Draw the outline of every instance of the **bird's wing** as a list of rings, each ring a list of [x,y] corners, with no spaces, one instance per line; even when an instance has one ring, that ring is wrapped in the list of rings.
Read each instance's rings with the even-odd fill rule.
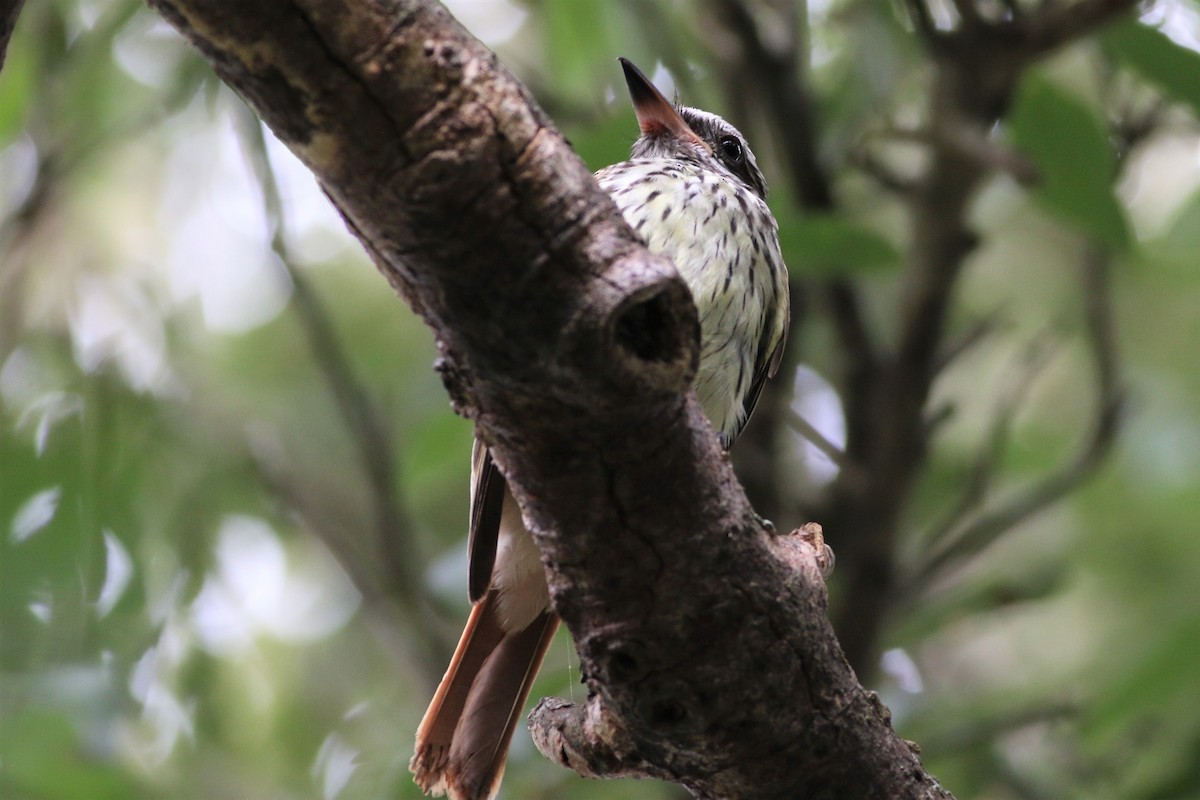
[[[781,362],[790,326],[790,304],[787,285],[784,283],[779,301],[769,311],[764,323],[755,360],[755,367],[751,383],[743,403],[743,413],[733,430],[723,439],[726,449],[730,448],[747,423],[759,400],[766,381],[775,375]]]
[[[497,552],[497,544],[503,501],[506,490],[506,480],[493,461],[488,447],[476,438],[473,445],[471,482],[471,507],[468,543],[469,598],[473,603],[479,601],[486,593],[489,587]]]

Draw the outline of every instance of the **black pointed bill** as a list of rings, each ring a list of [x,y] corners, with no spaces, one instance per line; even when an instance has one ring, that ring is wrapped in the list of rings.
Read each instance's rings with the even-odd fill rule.
[[[623,68],[628,88],[642,136],[660,136],[669,135],[707,147],[681,116],[675,108],[662,94],[637,66],[624,57],[618,58]]]

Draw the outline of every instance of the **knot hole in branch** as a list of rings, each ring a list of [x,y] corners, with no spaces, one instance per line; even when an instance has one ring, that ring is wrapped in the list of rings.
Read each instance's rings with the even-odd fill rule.
[[[693,344],[699,340],[699,325],[689,291],[678,278],[654,284],[630,295],[614,314],[613,334],[616,343],[626,356],[645,362],[644,366],[679,368],[687,369],[695,351]]]

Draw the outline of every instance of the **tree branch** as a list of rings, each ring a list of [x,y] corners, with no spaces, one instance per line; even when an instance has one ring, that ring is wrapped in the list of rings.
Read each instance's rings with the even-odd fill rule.
[[[8,44],[14,31],[16,22],[25,0],[0,0],[0,70],[4,65]]]
[[[835,484],[830,514],[822,521],[846,537],[836,539],[845,569],[840,574],[852,603],[845,604],[836,622],[848,657],[860,672],[869,670],[875,654],[874,640],[895,593],[894,543],[910,491],[925,461],[928,445],[925,405],[940,362],[948,313],[965,261],[976,245],[976,237],[968,223],[968,211],[977,186],[995,165],[995,157],[987,146],[989,129],[1006,111],[1023,69],[1048,51],[1083,36],[1134,5],[1136,0],[1084,0],[1075,4],[1048,5],[1014,19],[997,22],[978,21],[945,34],[929,29],[928,10],[920,0],[910,0],[909,5],[923,33],[937,70],[928,114],[932,144],[929,166],[910,195],[912,241],[892,353],[882,359],[879,376],[866,403],[871,413],[865,424],[869,452],[860,454],[849,446],[849,453],[864,464],[872,478],[862,486],[840,480]],[[1047,503],[1061,496],[1060,486],[1052,494],[1035,500]],[[851,425],[849,441],[852,446],[857,434]]]
[[[1038,513],[1076,488],[1094,473],[1115,442],[1123,406],[1124,394],[1119,377],[1116,340],[1113,318],[1108,255],[1094,245],[1089,245],[1081,265],[1081,286],[1084,300],[1087,337],[1095,372],[1095,414],[1087,437],[1075,455],[1058,470],[1029,487],[1003,506],[979,517],[950,536],[943,536],[939,546],[934,549],[909,582],[913,586],[927,586],[948,569],[985,549],[1007,531]]]
[[[801,415],[789,406],[784,413],[788,424],[840,469],[856,469],[855,465],[849,462],[844,451],[827,438]]]
[[[919,538],[931,548],[937,548],[960,527],[961,523],[985,501],[997,468],[1010,439],[1013,422],[1036,377],[1041,373],[1055,349],[1045,333],[1029,344],[1021,358],[1020,373],[1015,380],[1006,382],[1007,389],[1001,395],[992,414],[992,423],[985,442],[976,455],[975,462],[968,471],[965,484],[959,498],[933,527],[930,532]]]
[[[696,316],[687,289],[666,259],[649,257],[580,161],[519,84],[437,4],[415,0],[347,4],[333,0],[151,0],[313,171],[380,269],[433,329],[441,355],[438,368],[456,409],[473,418],[507,477],[543,555],[555,607],[574,635],[589,690],[582,735],[602,735],[612,757],[589,759],[585,737],[572,738],[581,771],[607,777],[652,768],[703,797],[948,797],[891,729],[887,711],[857,684],[824,616],[825,594],[817,549],[800,537],[773,537],[758,524],[689,387],[696,363]]]
[[[1015,20],[1011,24],[1019,40],[1025,43],[1025,48],[1030,58],[1040,57],[1059,47],[1088,35],[1127,13],[1137,5],[1137,0],[1078,0],[1078,2],[1048,4],[1036,13],[1026,14]]]
[[[933,45],[940,35],[935,25],[925,0],[905,0],[905,6],[916,33],[929,45]]]
[[[744,68],[739,70],[739,83],[751,75],[750,85],[764,87],[763,108],[769,113],[772,130],[786,157],[791,188],[805,211],[830,212],[836,205],[829,177],[818,158],[816,118],[812,96],[805,82],[807,45],[799,37],[798,3],[785,0],[781,27],[788,32],[787,38],[764,36],[753,8],[744,0],[716,0],[715,5],[728,28],[740,43]],[[844,376],[842,396],[851,430],[862,430],[855,423],[865,417],[878,360],[871,332],[864,315],[858,288],[849,280],[839,278],[821,282],[815,294],[822,300],[840,347]],[[759,412],[757,423],[762,427],[764,418],[773,419],[772,431],[786,423],[783,414],[771,411],[786,406],[781,394],[790,397],[790,388],[777,384],[768,386],[769,400]],[[861,454],[863,438],[852,434],[846,447],[851,461]],[[793,291],[793,328],[800,322],[804,306]],[[798,349],[794,344],[785,354],[785,359],[796,360]],[[738,459],[746,462],[744,443]]]

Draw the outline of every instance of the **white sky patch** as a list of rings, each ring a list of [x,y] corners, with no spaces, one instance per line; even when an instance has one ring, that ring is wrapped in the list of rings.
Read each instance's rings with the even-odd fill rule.
[[[133,563],[128,551],[111,530],[105,529],[103,533],[105,547],[106,561],[104,582],[95,605],[98,618],[103,618],[111,612],[125,591],[133,574]]]
[[[359,751],[347,743],[336,733],[331,733],[321,745],[313,764],[312,775],[315,780],[320,782],[323,800],[334,800],[346,786],[358,766],[357,761]]]
[[[15,513],[10,528],[10,540],[18,544],[28,540],[52,521],[56,515],[62,491],[61,487],[56,486],[36,493],[22,504]]]
[[[1156,137],[1152,146],[1141,149],[1132,155],[1130,166],[1124,171],[1118,186],[1119,195],[1125,202],[1140,237],[1148,238],[1165,234],[1174,222],[1177,212],[1192,199],[1200,185],[1200,136],[1181,134]]]
[[[108,0],[79,0],[81,1],[74,5],[78,23],[86,30],[92,30],[99,20],[104,10],[110,7]]]
[[[177,383],[171,371],[167,356],[166,339],[158,306],[149,296],[144,287],[128,277],[118,275],[105,277],[83,274],[76,281],[74,302],[70,311],[70,324],[75,360],[85,372],[94,373],[107,363],[115,364],[130,387],[139,392],[148,392],[162,396],[171,394]]]
[[[882,654],[880,664],[882,671],[893,679],[901,690],[910,694],[917,694],[923,692],[923,681],[918,666],[908,653],[903,648],[892,648]]]
[[[528,16],[528,12],[508,0],[446,0],[445,4],[456,18],[474,35],[490,47],[494,47],[511,39],[520,29]]]
[[[173,231],[166,259],[170,291],[177,301],[199,300],[207,328],[215,332],[237,334],[269,322],[283,310],[290,296],[291,284],[270,247],[270,228],[262,206],[260,189],[249,172],[229,112],[211,123],[190,129],[183,126],[166,161],[159,225]],[[207,114],[203,109],[192,108],[181,120],[185,124],[193,114]],[[202,153],[205,163],[198,169],[197,155]]]
[[[172,688],[172,682],[188,654],[189,644],[177,622],[171,620],[164,626],[156,644],[148,649],[134,666],[129,679],[129,692],[142,706],[142,725],[137,731],[128,731],[128,749],[144,766],[155,767],[165,762],[181,738],[194,742],[194,720],[195,702],[181,700]]]
[[[815,371],[805,366],[799,366],[794,377],[792,409],[815,429],[830,443],[839,449],[844,449],[846,441],[846,426],[842,405],[835,389]],[[800,433],[792,430],[790,436],[798,465],[808,484],[817,487],[826,485],[837,476],[838,467],[825,453]]]
[[[668,100],[674,101],[677,91],[676,83],[672,74],[661,61],[656,61],[654,69],[650,77],[651,81]]]
[[[329,199],[325,196],[312,172],[264,126],[263,131],[269,159],[276,177],[281,197],[289,255],[299,265],[317,264],[331,260],[348,252],[360,254],[361,248],[351,235]]]
[[[426,574],[426,580],[431,590],[448,603],[459,603],[463,604],[467,603],[466,593],[462,591],[468,574],[468,554],[465,542],[459,544],[445,551],[431,561]]]
[[[53,378],[50,372],[40,360],[32,355],[26,347],[18,345],[0,367],[0,400],[10,409],[19,409],[33,403],[41,394],[51,387]]]
[[[135,14],[114,38],[113,47],[114,59],[124,72],[138,82],[150,87],[163,88],[176,79],[176,66],[186,51],[177,31],[157,14]]]
[[[1200,11],[1194,4],[1177,0],[1162,0],[1148,6],[1145,13],[1140,17],[1141,21],[1153,27],[1157,27],[1177,44],[1192,50],[1200,51]]]
[[[52,599],[48,594],[39,597],[28,604],[28,609],[31,615],[40,622],[44,624],[48,624],[52,618],[53,612],[53,604]]]
[[[218,535],[216,571],[209,576],[192,606],[192,617],[201,645],[216,655],[235,655],[251,647],[258,636],[267,635],[288,642],[312,641],[329,635],[342,627],[357,609],[359,598],[349,581],[326,551],[315,551],[306,557],[291,559],[273,529],[263,520],[247,516],[230,516],[225,519]]]

